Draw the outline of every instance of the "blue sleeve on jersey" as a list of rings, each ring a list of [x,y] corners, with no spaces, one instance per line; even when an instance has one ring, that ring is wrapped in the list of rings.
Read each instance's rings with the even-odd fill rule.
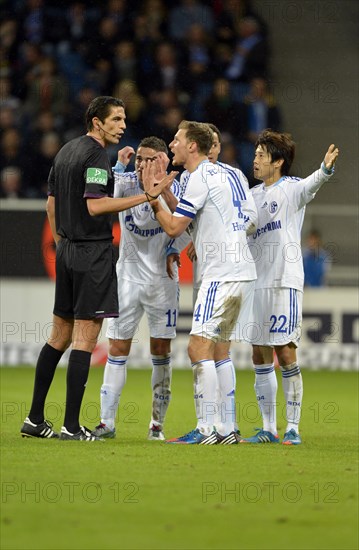
[[[118,174],[122,174],[124,173],[126,169],[126,165],[125,165],[119,161],[118,160],[113,168],[113,172]]]
[[[321,168],[324,173],[324,174],[328,176],[333,174],[335,170],[334,164],[333,167],[331,169],[327,169],[323,161],[321,165]]]
[[[167,247],[166,251],[166,255],[167,257],[172,254],[179,254],[179,252],[176,248],[172,247]]]

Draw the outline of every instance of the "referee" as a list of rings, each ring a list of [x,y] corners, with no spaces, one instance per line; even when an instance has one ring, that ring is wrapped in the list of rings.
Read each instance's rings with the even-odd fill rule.
[[[96,344],[104,318],[118,316],[117,280],[112,235],[111,214],[139,205],[158,196],[164,188],[170,186],[177,172],[171,173],[145,193],[127,198],[113,198],[114,181],[109,158],[105,150],[108,145],[118,144],[126,128],[125,106],[122,100],[108,96],[99,96],[91,102],[86,112],[87,134],[72,140],[63,146],[55,158],[48,179],[47,214],[56,246],[56,283],[52,330],[49,339],[42,349],[37,362],[32,405],[21,429],[22,437],[55,438],[66,440],[94,441],[99,439],[79,423],[79,415],[89,371],[91,356]],[[51,423],[44,419],[45,401],[57,366],[64,352],[72,344],[68,363],[65,419],[60,435],[53,431]]]

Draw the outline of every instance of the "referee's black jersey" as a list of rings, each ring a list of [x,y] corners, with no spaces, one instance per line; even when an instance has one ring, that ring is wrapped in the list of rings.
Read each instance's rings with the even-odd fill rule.
[[[88,211],[86,198],[99,198],[109,196],[113,196],[114,180],[109,158],[104,148],[94,139],[89,136],[84,135],[69,142],[63,146],[55,158],[48,179],[48,195],[55,196],[55,210],[56,230],[59,235],[72,241],[91,241],[112,239],[112,230],[111,215],[105,215],[91,216]]]

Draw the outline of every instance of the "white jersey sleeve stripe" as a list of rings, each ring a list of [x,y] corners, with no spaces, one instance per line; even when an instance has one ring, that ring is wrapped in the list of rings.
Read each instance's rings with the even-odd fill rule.
[[[233,184],[237,190],[237,194],[238,192],[240,200],[245,200],[246,198],[246,194],[243,188],[242,184],[238,175],[235,171],[228,170],[229,174],[229,179],[231,183],[231,185]]]
[[[242,198],[240,191],[240,190],[231,176],[228,177],[229,181],[232,191],[233,198],[234,200],[234,204],[237,204]]]
[[[171,239],[168,244],[167,247],[168,248],[169,248],[173,247],[175,240],[176,239]]]
[[[177,199],[179,199],[183,193],[181,184],[180,184],[178,180],[175,179],[172,184],[172,192]]]

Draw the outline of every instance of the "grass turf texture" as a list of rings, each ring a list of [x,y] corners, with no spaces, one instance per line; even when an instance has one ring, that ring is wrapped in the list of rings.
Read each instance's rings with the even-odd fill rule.
[[[30,405],[34,369],[4,369],[0,369],[2,397],[1,548],[6,549],[217,549],[358,549],[357,498],[357,374],[341,372],[304,372],[305,390],[301,430],[303,445],[289,448],[282,445],[181,446],[146,441],[151,400],[150,371],[130,371],[120,405],[116,439],[95,443],[26,439],[20,437],[19,430]],[[166,437],[181,436],[195,426],[191,371],[175,371],[173,375],[173,397],[166,424]],[[238,372],[237,382],[240,401],[237,406],[241,431],[244,436],[252,435],[254,427],[261,425],[253,393],[253,372]],[[91,369],[83,407],[83,423],[92,428],[98,421],[100,387],[103,369]],[[47,416],[59,431],[62,422],[66,369],[58,369],[48,399]],[[285,427],[281,387],[279,387],[278,425],[281,438]]]

